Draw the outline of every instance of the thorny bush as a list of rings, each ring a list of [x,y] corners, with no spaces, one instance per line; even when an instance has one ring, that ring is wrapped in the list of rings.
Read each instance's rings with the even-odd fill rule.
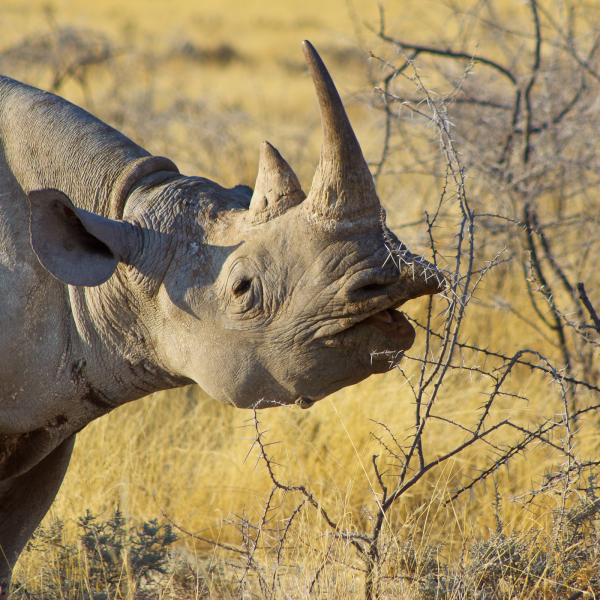
[[[290,529],[303,511],[316,510],[330,535],[305,589],[306,594],[318,594],[320,576],[341,566],[361,574],[365,598],[412,597],[501,598],[540,594],[558,598],[600,594],[598,544],[600,503],[597,480],[600,465],[597,443],[587,455],[578,450],[578,436],[598,436],[600,417],[598,294],[600,283],[594,259],[598,254],[600,148],[590,131],[600,131],[600,35],[589,23],[593,7],[581,15],[578,3],[547,6],[532,0],[511,10],[523,10],[524,29],[518,31],[510,13],[496,2],[476,3],[467,11],[457,2],[454,15],[464,36],[432,45],[412,43],[386,29],[384,10],[372,31],[384,46],[381,55],[371,57],[375,109],[381,112],[384,135],[380,157],[372,167],[381,188],[406,172],[419,172],[438,181],[439,198],[410,225],[427,232],[427,245],[437,267],[445,271],[448,282],[443,309],[431,298],[424,319],[412,320],[425,342],[395,366],[413,395],[414,421],[410,431],[398,431],[393,422],[377,423],[373,434],[381,449],[370,461],[376,484],[368,520],[346,527],[306,484],[286,482],[258,413],[254,417],[255,445],[273,484],[261,522],[234,519],[242,543],[236,548],[220,546],[223,551],[241,555],[240,589],[246,589],[252,576],[263,597],[275,597],[285,589],[282,550]],[[480,486],[491,484],[518,456],[534,457],[537,451],[554,457],[554,470],[533,488],[497,491],[498,500],[553,506],[549,528],[507,533],[499,511],[495,533],[462,549],[458,561],[442,546],[416,550],[414,542],[404,537],[397,516],[413,495],[433,488],[431,474],[446,469],[452,471],[451,485],[436,502],[450,510]],[[515,315],[523,326],[522,345],[509,351],[489,347],[484,333],[475,341],[461,337],[467,309],[485,322],[500,321],[503,313]],[[477,412],[454,414],[443,401],[462,378],[488,382]],[[517,407],[531,401],[518,387],[525,377],[536,384],[546,408],[526,414]],[[296,499],[283,521],[270,516],[276,504],[291,496]],[[458,465],[473,449],[480,454],[471,467]],[[536,332],[546,343],[531,346],[526,332]],[[403,248],[389,247],[390,260],[401,261]],[[435,444],[443,436],[454,441],[441,453]],[[485,53],[475,46],[479,39],[491,40]],[[261,561],[261,548],[271,559]]]

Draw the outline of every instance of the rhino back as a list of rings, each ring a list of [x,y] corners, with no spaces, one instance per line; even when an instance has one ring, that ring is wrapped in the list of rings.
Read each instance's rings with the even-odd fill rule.
[[[32,250],[29,241],[28,212],[27,201],[0,151],[0,357],[0,431],[30,429],[32,424],[23,421],[25,415],[39,415],[41,422],[50,417],[51,410],[38,413],[29,409],[45,400],[46,393],[55,385],[52,375],[58,376],[59,365],[67,336],[66,300],[64,287],[42,268]]]
[[[122,215],[111,214],[109,199],[113,185],[123,170],[133,160],[150,154],[119,132],[84,110],[59,97],[0,75],[0,138],[4,153],[4,158],[19,184],[26,191],[44,188],[56,188],[68,195],[75,205],[107,216],[118,217]]]
[[[27,431],[36,428],[50,419],[55,412],[52,397],[64,383],[60,379],[61,365],[69,338],[68,298],[66,288],[43,269],[33,252],[29,239],[29,209],[25,193],[12,167],[21,162],[25,154],[15,158],[17,131],[13,125],[11,134],[6,135],[6,87],[0,77],[0,358],[0,432]],[[42,152],[36,157],[31,155],[31,172],[35,174],[36,168],[43,172]],[[21,132],[24,146],[32,143],[26,130]],[[21,165],[21,174],[26,170],[26,165]],[[12,160],[7,156],[12,152]]]
[[[87,291],[67,286],[51,277],[37,261],[29,241],[29,210],[26,193],[36,189],[55,188],[65,193],[76,206],[106,216],[117,218],[120,204],[111,197],[123,173],[127,173],[137,159],[152,158],[148,152],[92,115],[57,96],[0,76],[0,358],[0,433],[27,432],[44,426],[53,419],[70,411],[70,422],[89,420],[90,406],[80,406],[89,390],[77,364],[89,365],[99,351],[86,335],[100,326],[96,322],[82,325],[82,319],[94,318],[86,307]],[[97,301],[92,312],[103,305],[94,291],[90,291]],[[92,401],[94,415],[101,409]]]

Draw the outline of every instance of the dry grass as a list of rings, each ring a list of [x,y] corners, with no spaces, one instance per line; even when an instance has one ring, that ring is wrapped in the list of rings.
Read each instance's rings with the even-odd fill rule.
[[[369,71],[366,48],[386,54],[385,45],[361,26],[364,20],[377,26],[377,8],[373,3],[345,2],[253,2],[163,2],[143,0],[53,1],[50,12],[43,0],[5,0],[0,15],[1,51],[26,41],[0,68],[44,88],[54,83],[62,95],[82,104],[157,153],[172,157],[184,172],[208,175],[226,184],[253,183],[258,144],[264,136],[281,148],[308,187],[318,155],[319,131],[313,91],[302,68],[299,40],[309,37],[324,53],[346,98],[368,157],[377,157],[382,143],[381,114],[364,103]],[[185,532],[227,544],[244,544],[244,528],[261,522],[273,483],[257,450],[252,414],[215,403],[195,387],[156,395],[118,409],[81,432],[65,482],[43,525],[48,530],[59,520],[65,523],[61,535],[44,537],[21,558],[15,576],[33,597],[102,597],[102,580],[90,581],[90,556],[84,552],[77,520],[89,510],[108,521],[118,505],[131,528],[154,518],[180,526],[169,569],[148,597],[250,597],[263,595],[256,573],[271,573],[280,531],[265,531],[266,542],[256,550],[256,563],[244,577],[244,558],[194,538]],[[596,525],[594,512],[568,541],[556,527],[563,497],[550,492],[527,504],[524,497],[561,466],[559,457],[539,443],[454,502],[447,502],[453,491],[491,460],[492,449],[470,448],[425,477],[388,514],[383,533],[391,558],[385,565],[383,590],[387,597],[453,597],[509,598],[569,597],[580,589],[597,598],[599,558],[589,549]],[[406,364],[406,378],[394,371],[340,392],[305,412],[291,406],[258,415],[266,433],[282,481],[306,484],[345,529],[370,529],[379,492],[370,457],[383,451],[372,433],[386,437],[375,421],[387,424],[404,441],[414,423],[413,398],[406,380],[418,378],[419,364]],[[278,570],[276,597],[362,597],[364,580],[351,545],[334,543],[320,512],[302,509],[290,524],[284,555]],[[532,320],[532,309],[518,272],[508,270],[483,282],[465,320],[461,339],[510,355],[523,346],[538,349],[560,364],[560,354],[538,327],[525,325],[520,315]],[[379,185],[393,225],[412,221],[435,206],[442,184],[428,173],[383,176]],[[495,406],[495,418],[509,417],[533,425],[562,407],[549,393],[551,385],[528,369],[519,368],[511,374],[510,392],[526,398],[502,397]],[[489,393],[490,381],[475,371],[454,370],[448,376],[436,412],[468,423]],[[439,3],[405,2],[387,9],[387,29],[407,32],[413,42],[432,42],[445,25],[451,9]],[[58,49],[51,33],[64,26],[95,31],[83,39],[101,48],[106,41],[115,57],[55,82],[53,56],[61,61],[75,51]],[[433,456],[441,455],[459,442],[463,433],[438,422],[427,431],[426,445]],[[598,415],[581,423],[576,442],[578,456],[597,458],[600,451]],[[275,492],[269,527],[284,527],[301,497]],[[412,249],[428,253],[424,226],[396,230]],[[487,368],[491,359],[464,353],[456,361]],[[574,513],[594,500],[581,490],[568,506]],[[478,52],[500,53],[496,40],[480,38]],[[515,22],[524,17],[521,4],[503,2]],[[423,323],[426,307],[417,301],[407,311]],[[488,305],[493,298],[510,298],[514,311]],[[434,324],[442,324],[444,303],[436,300]],[[62,577],[79,583],[79,592],[56,583]],[[593,402],[592,392],[580,391],[579,406]],[[42,43],[32,60],[14,60]],[[575,561],[556,566],[567,547]],[[428,85],[443,84],[435,73],[426,72]],[[411,140],[416,147],[428,145],[426,138]],[[122,580],[136,580],[125,568]],[[119,594],[135,596],[125,585]],[[118,593],[106,583],[104,594]],[[460,32],[445,30],[448,39]]]

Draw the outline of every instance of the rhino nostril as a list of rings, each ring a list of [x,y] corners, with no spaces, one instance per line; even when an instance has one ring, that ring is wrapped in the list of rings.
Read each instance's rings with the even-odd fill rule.
[[[362,285],[353,287],[348,294],[348,300],[352,302],[362,302],[377,298],[388,297],[390,293],[390,282],[373,282]]]
[[[390,289],[398,279],[397,275],[377,269],[370,269],[358,274],[353,277],[348,286],[348,297],[350,301],[361,301],[376,297],[385,296],[389,295]]]
[[[386,291],[390,284],[384,283],[370,283],[359,288],[354,291],[360,292],[377,294]]]

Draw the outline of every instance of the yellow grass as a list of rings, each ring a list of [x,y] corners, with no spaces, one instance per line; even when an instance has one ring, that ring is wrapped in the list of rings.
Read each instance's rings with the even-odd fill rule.
[[[361,23],[377,24],[376,3],[345,0],[264,1],[120,0],[3,0],[0,10],[1,49],[32,33],[49,30],[47,6],[55,23],[98,29],[108,34],[117,44],[162,53],[185,39],[208,47],[228,42],[245,58],[243,62],[204,65],[174,58],[162,72],[136,71],[136,61],[130,62],[130,81],[123,85],[142,86],[152,76],[160,97],[172,94],[205,100],[216,110],[240,109],[249,116],[239,133],[245,156],[253,157],[262,137],[269,137],[286,155],[286,143],[299,154],[294,163],[307,188],[318,154],[317,112],[311,85],[302,71],[282,67],[282,61],[301,63],[300,41],[306,37],[323,49],[356,47],[382,49]],[[216,403],[195,387],[156,395],[123,407],[90,425],[78,437],[73,459],[63,485],[44,523],[64,519],[68,535],[75,536],[76,519],[88,510],[106,516],[117,506],[134,522],[165,515],[186,529],[222,541],[237,542],[235,531],[225,523],[235,515],[244,515],[255,522],[260,520],[272,484],[254,446],[253,414]],[[372,421],[386,422],[399,436],[408,435],[414,418],[411,392],[399,373],[391,372],[337,393],[306,412],[294,407],[263,412],[258,416],[269,441],[280,442],[269,449],[280,465],[277,472],[283,482],[306,484],[345,528],[368,527],[374,516],[376,482],[371,465],[371,455],[382,451],[369,432],[380,431]],[[446,509],[441,503],[466,473],[490,458],[489,450],[470,451],[430,475],[391,512],[385,534],[400,541],[413,540],[418,554],[425,546],[445,542],[444,556],[459,555],[463,546],[474,539],[487,538],[496,526],[495,487],[489,482]],[[508,499],[540,484],[543,473],[558,466],[544,449],[533,449],[495,477],[505,500],[499,509],[507,531],[545,527],[558,500],[549,499],[526,508]],[[538,333],[507,312],[490,312],[472,305],[462,338],[510,353],[524,344],[554,354]],[[289,574],[288,590],[291,597],[303,597],[327,546],[326,527],[317,511],[305,511],[291,534],[296,564],[307,568]],[[414,41],[431,41],[431,32],[442,28],[449,12],[440,2],[388,2],[388,28],[404,31]],[[425,178],[405,176],[402,181],[384,180],[384,199],[390,203],[393,223],[412,218],[439,193],[439,183]],[[488,380],[461,372],[452,375],[437,411],[468,422],[490,388]],[[547,412],[545,384],[525,371],[517,371],[510,390],[528,397],[530,402],[502,399],[495,415],[516,414],[531,420]],[[359,597],[362,581],[357,573],[339,566],[323,573],[322,597]],[[375,156],[381,142],[380,123],[368,109],[351,102],[351,113],[368,156]],[[344,96],[367,87],[364,70],[349,61],[349,69],[336,62],[335,77]],[[243,173],[228,169],[226,156],[208,175],[228,185],[252,181],[256,158],[249,159]],[[427,438],[430,457],[443,453],[461,438],[461,432],[434,425]],[[19,562],[16,578],[35,588],[42,557],[31,551]],[[158,134],[149,150],[170,155],[186,173],[195,171],[194,159],[172,147],[163,147]],[[578,436],[578,451],[585,457],[599,454],[598,434],[590,426]],[[217,552],[183,537],[179,544],[201,560],[216,560]],[[505,284],[522,310],[531,310],[519,279]],[[73,82],[60,92],[77,102],[86,101],[79,86]],[[108,76],[99,69],[91,95],[102,99],[102,83]],[[307,148],[301,153],[293,138],[308,129]],[[416,301],[408,312],[423,317],[425,303]],[[391,204],[399,199],[408,204],[402,212]],[[43,72],[34,83],[48,85]],[[287,499],[280,514],[292,505]]]

